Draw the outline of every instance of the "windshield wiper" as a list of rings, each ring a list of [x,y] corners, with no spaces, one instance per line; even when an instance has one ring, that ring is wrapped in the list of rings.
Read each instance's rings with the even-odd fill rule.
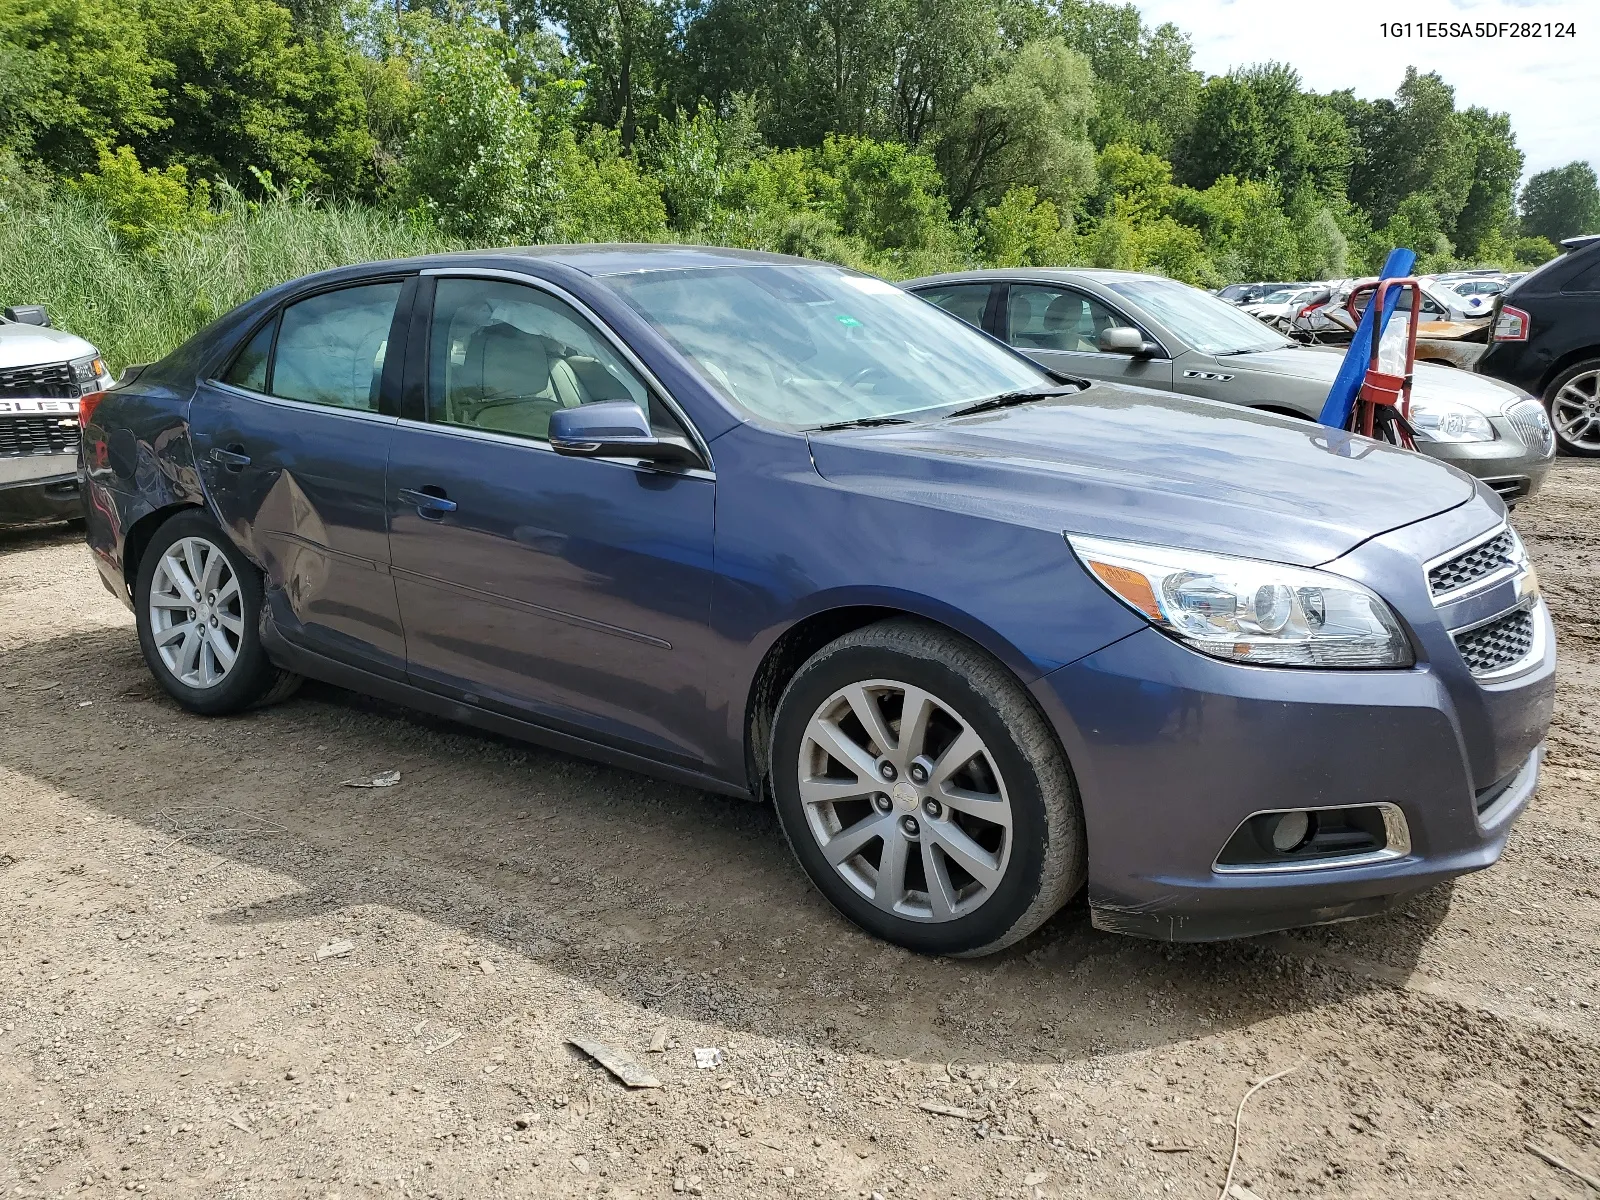
[[[1054,387],[1050,388],[1029,388],[999,394],[970,404],[945,414],[942,420],[1025,404],[1055,396],[1076,394],[1081,388]]]
[[[912,422],[907,418],[895,416],[869,416],[824,424],[814,428],[814,432],[832,431],[845,429],[907,424]]]

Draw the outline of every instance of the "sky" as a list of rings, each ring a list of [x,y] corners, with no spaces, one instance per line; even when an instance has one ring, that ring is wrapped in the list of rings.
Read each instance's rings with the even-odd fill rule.
[[[1191,36],[1195,66],[1209,74],[1222,74],[1234,67],[1273,59],[1296,67],[1306,86],[1320,92],[1350,88],[1366,99],[1394,95],[1408,65],[1437,73],[1455,89],[1458,109],[1475,105],[1509,113],[1528,174],[1583,158],[1600,169],[1600,0],[1133,0],[1151,25],[1170,21]],[[1384,36],[1382,24],[1395,21],[1424,22],[1575,22],[1577,37],[1551,40],[1397,38]]]

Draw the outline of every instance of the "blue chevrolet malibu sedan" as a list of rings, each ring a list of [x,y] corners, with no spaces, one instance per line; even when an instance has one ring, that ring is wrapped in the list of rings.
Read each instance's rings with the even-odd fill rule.
[[[160,684],[188,711],[221,715],[283,697],[306,675],[504,733],[730,795],[772,799],[799,864],[836,908],[874,934],[922,952],[977,956],[1024,938],[1085,885],[1096,925],[1120,932],[1193,941],[1373,914],[1419,890],[1494,862],[1534,789],[1552,707],[1555,640],[1536,576],[1494,493],[1439,461],[1271,414],[1054,374],[930,304],[869,276],[807,260],[705,248],[592,246],[450,255],[329,271],[270,290],[81,407],[89,545],[106,585],[134,610],[142,653]]]

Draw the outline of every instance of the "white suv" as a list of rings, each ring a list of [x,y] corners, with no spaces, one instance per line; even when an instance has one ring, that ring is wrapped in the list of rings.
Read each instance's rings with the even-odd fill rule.
[[[16,306],[0,313],[0,525],[76,518],[83,515],[77,477],[79,397],[110,386],[112,379],[95,346],[83,339],[51,327],[47,313],[42,306]]]

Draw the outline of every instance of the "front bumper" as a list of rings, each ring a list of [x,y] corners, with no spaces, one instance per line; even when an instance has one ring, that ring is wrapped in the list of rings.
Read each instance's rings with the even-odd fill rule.
[[[1539,491],[1556,456],[1553,442],[1549,452],[1527,446],[1509,420],[1501,414],[1490,418],[1497,435],[1491,442],[1443,443],[1418,440],[1417,448],[1421,452],[1448,463],[1485,482],[1507,502],[1512,503],[1529,498]]]
[[[1485,684],[1469,674],[1446,629],[1410,622],[1420,661],[1413,669],[1394,671],[1326,671],[1250,667],[1209,658],[1147,628],[1038,680],[1031,689],[1060,734],[1077,780],[1088,835],[1089,897],[1095,924],[1107,930],[1173,940],[1212,940],[1358,917],[1381,911],[1419,891],[1497,861],[1511,826],[1534,791],[1553,704],[1555,649],[1548,611],[1540,603],[1541,651],[1512,678]],[[1376,862],[1335,863],[1307,869],[1239,872],[1217,867],[1219,853],[1246,819],[1262,811],[1393,804],[1403,814],[1410,838],[1405,852]],[[1402,557],[1416,567],[1428,557],[1370,544],[1334,566],[1372,586]],[[1420,612],[1388,590],[1403,616]]]
[[[84,514],[77,474],[76,454],[52,454],[0,457],[0,526],[79,518]]]

